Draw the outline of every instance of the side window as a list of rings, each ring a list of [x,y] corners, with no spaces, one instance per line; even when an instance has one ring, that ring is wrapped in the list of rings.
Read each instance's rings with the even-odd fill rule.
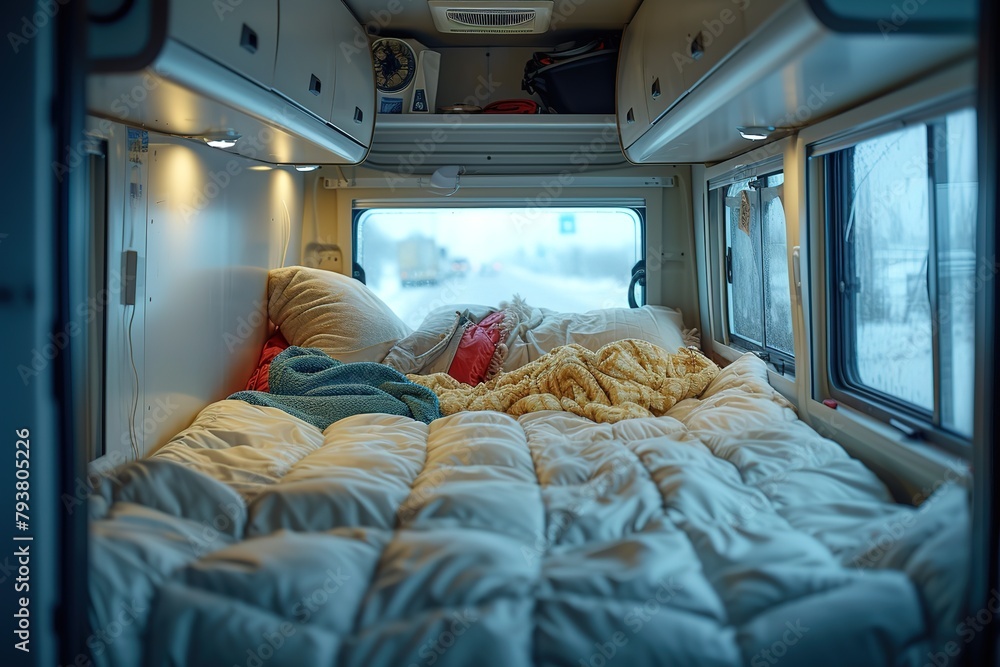
[[[973,110],[964,110],[870,139],[826,156],[831,263],[832,360],[834,382],[871,402],[920,418],[933,426],[966,437],[972,436],[974,303],[977,286],[975,250],[977,186],[976,165],[976,119]]]
[[[755,178],[736,181],[713,190],[711,195],[719,201],[720,220],[725,236],[726,298],[729,345],[757,352],[783,373],[792,373],[794,353],[785,220],[782,202],[784,178],[782,172],[773,172]]]
[[[628,307],[628,291],[633,267],[644,255],[643,210],[629,207],[551,207],[524,208],[373,208],[355,210],[354,239],[354,260],[369,287],[411,327],[418,327],[428,312],[436,307],[459,303],[476,303],[494,305],[518,294],[532,306],[564,312],[584,312],[597,308]]]

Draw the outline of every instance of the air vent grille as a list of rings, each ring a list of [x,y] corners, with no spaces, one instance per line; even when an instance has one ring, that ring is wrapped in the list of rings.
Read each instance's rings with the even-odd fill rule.
[[[492,10],[478,11],[447,10],[448,19],[464,26],[476,28],[510,28],[523,25],[534,21],[536,12],[530,11]]]
[[[527,33],[539,34],[548,31],[553,5],[552,0],[427,0],[436,28],[442,33],[482,33],[486,34]]]
[[[533,33],[534,31],[530,29],[504,28],[489,29],[489,34],[496,34]],[[481,34],[485,31],[482,29],[464,28],[454,28],[448,32],[459,34],[460,33],[472,33]]]

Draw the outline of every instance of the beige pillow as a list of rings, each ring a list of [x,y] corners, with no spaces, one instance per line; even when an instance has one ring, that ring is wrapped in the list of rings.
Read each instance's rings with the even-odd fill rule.
[[[320,269],[293,266],[270,271],[268,278],[268,314],[291,346],[314,347],[343,362],[373,361],[381,362],[395,343],[412,332],[383,301],[362,283],[344,275]]]

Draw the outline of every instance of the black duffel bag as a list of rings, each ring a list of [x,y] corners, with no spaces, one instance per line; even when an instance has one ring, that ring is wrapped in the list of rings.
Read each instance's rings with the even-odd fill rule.
[[[613,35],[561,45],[552,51],[534,53],[532,59],[526,63],[522,89],[529,93],[538,95],[546,112],[568,114],[614,114],[615,90],[619,36]]]

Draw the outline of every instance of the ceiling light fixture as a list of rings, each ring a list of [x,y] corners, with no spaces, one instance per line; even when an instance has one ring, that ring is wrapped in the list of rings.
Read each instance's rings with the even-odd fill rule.
[[[772,126],[750,126],[748,127],[738,127],[737,129],[742,137],[745,139],[755,141],[766,140],[776,128]]]
[[[295,169],[300,172],[310,172],[319,169],[319,165],[295,165]]]
[[[201,136],[202,140],[211,147],[223,149],[231,148],[236,145],[237,141],[241,138],[240,134],[231,130],[208,134]]]
[[[441,196],[452,196],[457,192],[460,186],[460,176],[465,173],[465,168],[458,165],[446,165],[439,168],[431,175],[430,180],[431,192]],[[433,189],[449,189],[450,191],[446,193],[437,192]]]

